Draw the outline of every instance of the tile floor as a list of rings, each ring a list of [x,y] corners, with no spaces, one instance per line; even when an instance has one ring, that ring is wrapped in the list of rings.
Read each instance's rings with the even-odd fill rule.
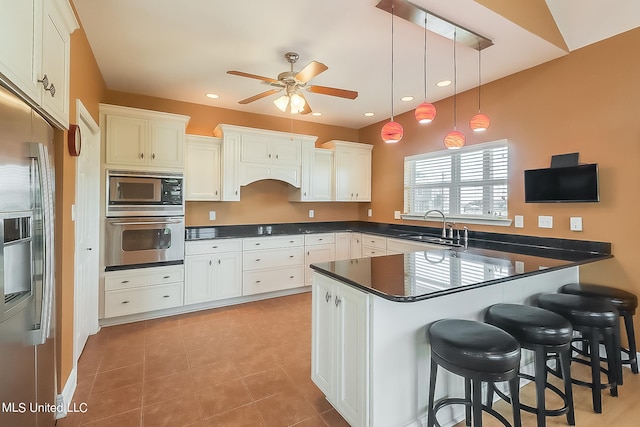
[[[195,426],[292,426],[307,427],[348,426],[310,379],[311,317],[311,292],[228,307],[105,328],[89,339],[78,364],[78,385],[73,401],[78,409],[83,401],[89,411],[72,413],[57,423],[58,427],[81,426]]]

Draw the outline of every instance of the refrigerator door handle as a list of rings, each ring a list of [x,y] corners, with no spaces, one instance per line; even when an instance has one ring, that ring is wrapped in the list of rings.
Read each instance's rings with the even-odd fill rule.
[[[38,344],[44,344],[48,338],[51,338],[54,295],[55,284],[54,267],[54,242],[53,238],[54,220],[54,214],[53,205],[54,201],[53,188],[53,172],[51,166],[47,147],[39,143],[32,143],[31,150],[31,157],[35,159],[37,173],[37,177],[40,182],[40,194],[42,210],[44,251],[43,258],[44,264],[42,274],[42,299],[39,328],[33,331],[38,335],[33,337]]]

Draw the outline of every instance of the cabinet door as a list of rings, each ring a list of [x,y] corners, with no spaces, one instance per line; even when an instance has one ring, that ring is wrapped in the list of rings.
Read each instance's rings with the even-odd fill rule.
[[[333,243],[329,244],[324,244],[306,247],[305,258],[305,285],[311,285],[312,279],[312,274],[313,270],[310,268],[310,264],[320,262],[334,261],[335,257],[335,247]]]
[[[42,0],[3,0],[1,5],[0,22],[0,72],[28,96],[39,103],[42,86],[38,83],[40,66],[42,32]]]
[[[150,165],[174,168],[181,168],[184,166],[183,159],[184,127],[183,123],[175,123],[159,121],[150,121],[150,147],[145,155],[149,156],[149,161]]]
[[[107,124],[106,135],[106,163],[122,165],[143,166],[146,164],[148,155],[145,153],[146,143],[148,139],[148,120],[114,115],[106,115]]]
[[[69,92],[68,88],[69,76],[70,38],[67,30],[62,25],[62,18],[51,0],[44,0],[44,11],[42,45],[42,73],[47,75],[50,87],[42,93],[41,103],[45,110],[66,127],[69,122]]]
[[[185,200],[206,200],[213,201],[220,200],[220,145],[215,143],[190,141],[187,137],[185,163]]]
[[[271,153],[271,148],[269,142],[270,138],[266,136],[256,135],[242,135],[241,139],[240,158],[241,162],[270,164],[275,153]]]
[[[328,201],[332,200],[333,174],[333,159],[334,155],[332,151],[321,149],[315,149],[314,157],[312,165],[311,189],[312,199],[315,201]]]
[[[362,234],[360,233],[351,233],[351,246],[350,244],[351,258],[353,259],[362,258]]]
[[[337,201],[352,201],[355,194],[353,190],[352,161],[353,156],[351,150],[346,149],[336,150],[335,157],[335,184],[336,192],[335,196]]]
[[[336,371],[337,375],[337,386],[335,400],[338,410],[350,425],[361,426],[366,425],[367,414],[368,370],[368,349],[369,311],[367,294],[345,285],[339,287],[339,294],[333,303],[336,307],[337,357]]]
[[[347,260],[352,258],[351,253],[351,233],[345,232],[343,233],[335,233],[335,260]]]
[[[335,327],[334,316],[334,293],[332,283],[316,275],[313,285],[312,298],[312,346],[311,375],[313,381],[327,397],[331,399],[334,394],[333,388],[336,380],[335,375],[335,363],[336,359],[335,354],[334,331]]]
[[[301,144],[300,140],[287,138],[276,140],[271,140],[269,149],[271,157],[272,163],[282,165],[301,166]]]
[[[371,201],[371,152],[368,150],[354,150],[351,156],[352,166],[352,182],[354,194],[354,199],[358,201]]]
[[[222,253],[214,258],[215,277],[214,278],[214,294],[215,300],[242,296],[242,253],[238,252]]]
[[[185,257],[185,304],[190,304],[209,301],[213,300],[215,296],[213,280],[213,260],[211,255],[197,255]]]
[[[222,148],[222,160],[221,164],[222,176],[222,201],[240,201],[240,175],[239,171],[240,163],[240,136],[238,133],[226,132],[223,139]]]

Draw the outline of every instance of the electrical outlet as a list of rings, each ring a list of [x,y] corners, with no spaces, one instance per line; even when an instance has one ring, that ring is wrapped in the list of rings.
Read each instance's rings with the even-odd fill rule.
[[[524,217],[521,215],[515,215],[514,220],[515,224],[515,228],[523,228],[524,226]]]
[[[216,211],[209,211],[209,220],[211,221],[215,221],[216,219]]]
[[[553,228],[553,217],[551,216],[538,216],[538,227],[541,228]]]
[[[308,212],[309,218],[314,218],[315,214],[314,210],[312,209],[311,208]]]
[[[401,219],[401,211],[394,211],[394,219]]]
[[[524,269],[525,266],[523,261],[515,261],[515,270],[516,274],[523,274],[525,270]]]
[[[570,230],[573,231],[581,231],[583,230],[582,225],[582,217],[570,217]]]
[[[372,217],[372,210],[373,209],[369,208],[367,213],[368,217]]]

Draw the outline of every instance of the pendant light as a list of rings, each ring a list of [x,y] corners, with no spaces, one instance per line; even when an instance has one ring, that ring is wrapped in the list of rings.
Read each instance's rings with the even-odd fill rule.
[[[401,125],[394,121],[393,106],[394,108],[394,42],[394,4],[392,0],[391,5],[391,116],[390,121],[383,126],[381,130],[381,137],[385,143],[397,143],[403,138],[403,129]]]
[[[491,120],[490,120],[489,116],[480,112],[480,103],[481,81],[481,50],[479,45],[478,48],[478,113],[471,118],[469,124],[470,128],[475,132],[481,132],[486,130],[490,125]]]
[[[432,122],[436,115],[436,107],[432,104],[427,101],[427,13],[425,13],[424,26],[424,100],[416,109],[414,114],[416,119],[419,123],[424,124]]]
[[[457,45],[456,37],[457,33],[454,29],[453,47],[454,83],[453,112],[454,118],[454,129],[446,134],[444,140],[444,144],[447,149],[458,149],[464,147],[466,138],[464,134],[456,129],[457,121],[457,74],[456,51],[456,43]]]

